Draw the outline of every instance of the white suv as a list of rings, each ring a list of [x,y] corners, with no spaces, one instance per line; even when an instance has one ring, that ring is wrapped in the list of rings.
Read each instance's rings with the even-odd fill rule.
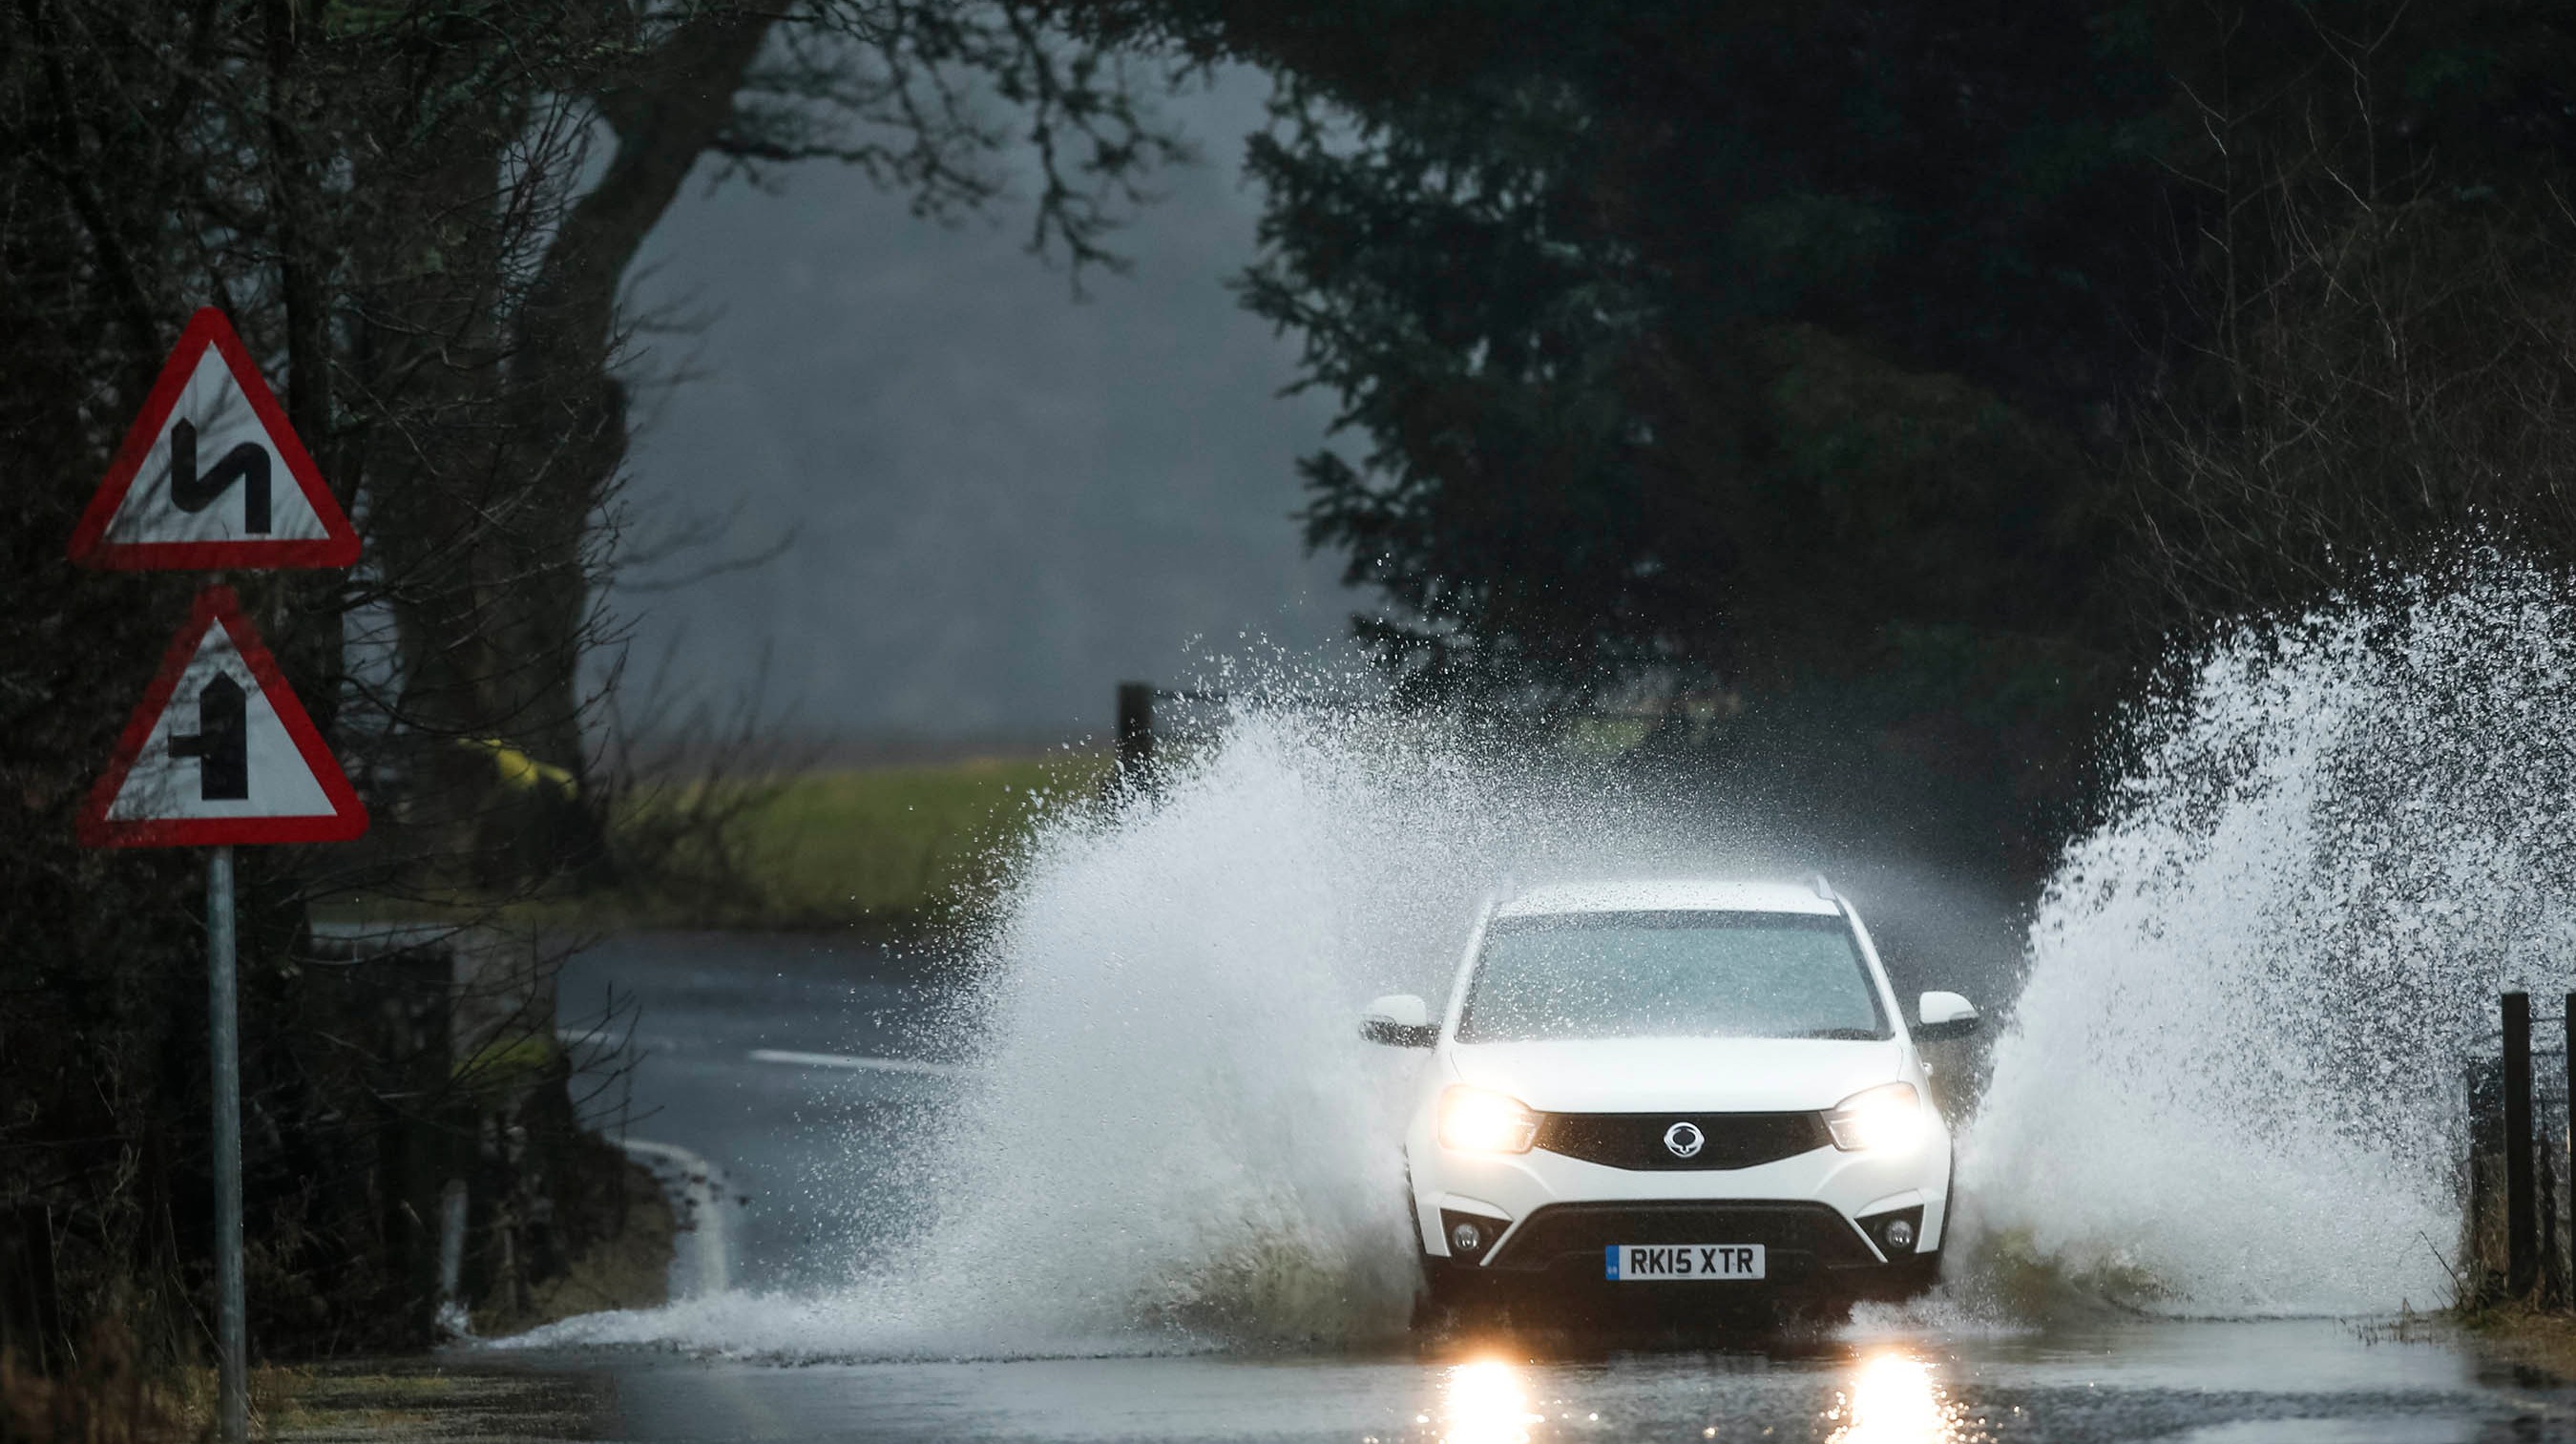
[[[1867,932],[1847,904],[1820,878],[1808,885],[1656,880],[1552,887],[1489,906],[1474,930],[1445,1010],[1436,1021],[1415,995],[1377,998],[1361,1024],[1372,1041],[1433,1051],[1406,1141],[1407,1172],[1431,1302],[1447,1307],[1532,1301],[1629,1311],[1789,1299],[1825,1304],[1918,1292],[1934,1279],[1950,1200],[1951,1144],[1915,1043],[1972,1033],[1978,1013],[1956,993],[1925,993],[1909,1030]]]

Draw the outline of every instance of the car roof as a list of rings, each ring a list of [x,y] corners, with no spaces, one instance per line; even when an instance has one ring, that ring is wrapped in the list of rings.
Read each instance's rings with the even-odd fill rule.
[[[1594,912],[1669,911],[1757,912],[1836,915],[1840,907],[1809,884],[1717,879],[1662,878],[1563,883],[1530,888],[1496,905],[1493,915],[1500,918]]]

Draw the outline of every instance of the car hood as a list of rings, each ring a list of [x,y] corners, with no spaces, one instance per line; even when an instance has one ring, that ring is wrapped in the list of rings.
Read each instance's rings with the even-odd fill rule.
[[[1903,1049],[1895,1040],[1714,1039],[1671,1038],[1505,1042],[1452,1045],[1449,1061],[1460,1082],[1508,1093],[1533,1109],[1548,1112],[1750,1112],[1826,1110],[1859,1090],[1902,1077]]]

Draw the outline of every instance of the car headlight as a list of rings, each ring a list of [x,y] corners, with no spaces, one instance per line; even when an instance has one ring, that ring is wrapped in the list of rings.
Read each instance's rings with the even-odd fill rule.
[[[1531,1149],[1538,1123],[1537,1115],[1517,1100],[1498,1092],[1465,1086],[1451,1086],[1442,1095],[1439,1114],[1438,1138],[1443,1147],[1465,1152],[1522,1153]]]
[[[1912,1085],[1900,1082],[1872,1088],[1847,1098],[1825,1116],[1835,1147],[1845,1151],[1897,1151],[1914,1146],[1923,1136],[1928,1124],[1920,1096]]]

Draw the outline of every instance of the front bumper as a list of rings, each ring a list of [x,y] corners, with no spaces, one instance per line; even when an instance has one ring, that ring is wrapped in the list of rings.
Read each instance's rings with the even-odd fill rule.
[[[1660,1306],[1673,1303],[1716,1304],[1785,1295],[1826,1298],[1903,1297],[1930,1286],[1938,1252],[1887,1250],[1864,1229],[1825,1204],[1793,1201],[1726,1201],[1722,1202],[1572,1203],[1546,1205],[1516,1224],[1485,1260],[1426,1256],[1425,1267],[1435,1294],[1456,1301],[1542,1299]],[[1706,1281],[1613,1282],[1606,1276],[1605,1255],[1631,1244],[1762,1244],[1767,1259],[1764,1279],[1737,1283]]]
[[[1747,1168],[1620,1169],[1539,1149],[1518,1155],[1461,1154],[1440,1148],[1425,1128],[1409,1141],[1417,1228],[1427,1271],[1461,1289],[1606,1287],[1623,1298],[1669,1289],[1700,1293],[1744,1288],[1722,1283],[1608,1284],[1603,1253],[1613,1243],[1764,1244],[1770,1261],[1757,1292],[1815,1289],[1846,1293],[1906,1292],[1926,1283],[1945,1236],[1950,1176],[1950,1140],[1937,1128],[1920,1146],[1899,1154],[1848,1153],[1826,1146]],[[1454,1258],[1447,1234],[1459,1218],[1486,1219],[1481,1248]],[[1883,1223],[1898,1214],[1908,1218],[1915,1237],[1910,1249],[1891,1246]]]

